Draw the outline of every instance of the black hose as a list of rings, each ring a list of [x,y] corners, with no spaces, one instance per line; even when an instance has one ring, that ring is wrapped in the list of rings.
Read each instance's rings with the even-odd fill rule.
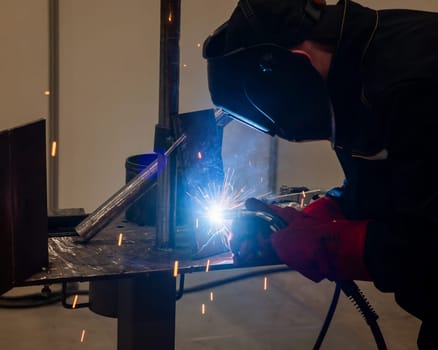
[[[358,310],[365,319],[370,328],[376,343],[378,350],[387,350],[387,348],[383,335],[377,322],[378,316],[357,285],[354,281],[337,281],[335,289],[329,309],[322,327],[312,350],[318,350],[320,347],[327,332],[337,306],[341,290],[354,304]],[[177,300],[181,298],[183,293],[193,293],[245,279],[251,278],[263,274],[267,274],[287,271],[291,271],[289,267],[280,267],[282,268],[277,268],[251,272],[219,280],[184,289],[180,289],[177,296]]]
[[[250,272],[231,277],[226,278],[203,284],[184,289],[184,293],[190,293],[197,292],[228,284],[234,282],[250,278],[264,274],[269,274],[288,271],[292,270],[288,267],[275,268],[268,269],[252,272]]]
[[[326,316],[322,327],[320,331],[314,346],[312,350],[316,350],[320,349],[322,343],[324,338],[327,333],[328,329],[334,315],[338,302],[340,294],[341,288],[337,283],[336,285],[330,306]]]
[[[288,267],[277,268],[269,269],[242,274],[235,276],[203,284],[196,286],[190,288],[184,289],[184,279],[180,280],[180,286],[179,290],[177,294],[177,300],[181,299],[184,293],[190,293],[197,292],[215,287],[224,285],[230,283],[254,277],[260,275],[265,274],[269,274],[288,271],[293,271]],[[320,331],[314,346],[312,350],[317,350],[321,348],[320,347],[327,333],[330,324],[337,306],[340,294],[341,288],[337,283],[332,300],[329,309],[322,327]]]
[[[341,286],[340,287],[344,293],[355,305],[358,310],[362,315],[366,321],[370,328],[374,337],[378,350],[386,350],[387,348],[383,335],[377,322],[378,316],[369,303],[365,297],[362,292],[354,281],[341,281],[336,283]]]

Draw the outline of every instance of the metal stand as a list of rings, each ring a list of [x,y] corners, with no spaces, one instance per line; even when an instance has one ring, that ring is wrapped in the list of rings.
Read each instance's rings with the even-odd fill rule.
[[[147,276],[119,280],[118,301],[118,350],[144,350],[144,348],[166,350],[174,350],[175,342],[175,320],[176,298],[176,280],[172,273],[168,271],[162,272],[154,272]]]
[[[152,349],[173,350],[175,345],[176,282],[171,270],[156,271],[143,275],[130,278],[122,278],[113,282],[101,283],[97,282],[93,289],[97,293],[91,296],[91,310],[112,317],[116,315],[118,319],[118,350],[142,350],[146,347]],[[156,129],[155,150],[161,154],[183,137],[177,132],[174,119],[178,115],[180,11],[181,0],[161,0],[160,57],[160,86],[159,119]],[[108,224],[142,191],[147,189],[150,177],[158,172],[158,161],[154,166],[147,170],[133,181],[124,187],[75,228],[76,232],[81,236],[84,243],[89,241],[98,232]],[[175,205],[176,191],[175,160],[170,158],[166,167],[159,177],[157,183],[158,190],[157,207],[156,244],[159,248],[172,249],[175,244]],[[112,294],[108,295],[109,300],[114,300],[115,307],[107,309],[107,300],[98,300],[105,292],[106,285],[113,286]],[[53,21],[57,20],[57,0],[50,1]],[[57,61],[52,60],[51,68],[57,73]],[[57,34],[57,22],[52,22],[52,32]],[[57,113],[57,104],[51,107],[53,113]],[[51,169],[56,176],[56,162]],[[52,42],[57,45],[57,37],[53,37]],[[52,82],[56,89],[56,74]],[[51,57],[57,59],[56,50]],[[52,190],[56,187],[57,183],[53,183]],[[51,204],[56,205],[56,197]],[[56,124],[52,133],[56,133]]]

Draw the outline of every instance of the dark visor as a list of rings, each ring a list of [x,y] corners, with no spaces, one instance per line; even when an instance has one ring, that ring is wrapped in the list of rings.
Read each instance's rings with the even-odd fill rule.
[[[223,53],[227,22],[205,41],[203,54],[207,61],[208,84],[212,101],[215,105],[228,113],[234,118],[258,130],[271,135],[276,135],[289,140],[298,141],[314,139],[324,139],[329,136],[331,127],[328,97],[326,85],[319,73],[315,70],[307,57],[301,54],[296,54],[283,47],[273,44],[259,44]]]

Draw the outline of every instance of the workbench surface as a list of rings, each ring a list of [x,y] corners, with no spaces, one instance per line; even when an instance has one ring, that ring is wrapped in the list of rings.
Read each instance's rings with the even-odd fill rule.
[[[155,248],[155,227],[147,226],[139,226],[129,222],[122,217],[115,220],[102,230],[92,239],[86,243],[80,243],[79,236],[69,235],[62,235],[50,237],[48,242],[49,258],[49,265],[47,270],[35,274],[19,285],[34,285],[50,283],[76,281],[88,281],[102,279],[132,277],[157,271],[174,270],[176,261],[178,261],[178,273],[230,268],[234,267],[231,252],[220,248],[216,255],[213,250],[211,255],[200,258],[194,258],[196,255],[186,249],[178,249],[168,250]],[[123,236],[121,243],[119,238],[122,232]]]

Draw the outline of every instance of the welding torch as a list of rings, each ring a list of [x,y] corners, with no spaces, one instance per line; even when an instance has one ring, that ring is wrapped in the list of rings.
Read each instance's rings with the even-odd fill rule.
[[[277,214],[266,204],[266,210],[262,210],[254,211],[246,209],[238,208],[240,209],[224,209],[221,213],[222,220],[235,220],[244,219],[257,221],[260,220],[269,224],[271,232],[275,232],[284,228],[287,226],[287,222],[284,220]]]
[[[259,205],[258,210],[249,210],[245,208],[241,208],[207,211],[206,215],[210,221],[218,223],[232,220],[231,229],[231,234],[229,237],[229,246],[233,254],[234,264],[242,266],[258,265],[262,264],[271,265],[281,263],[270,245],[270,238],[271,234],[285,228],[288,224],[285,220],[281,218],[269,204],[264,203]]]

